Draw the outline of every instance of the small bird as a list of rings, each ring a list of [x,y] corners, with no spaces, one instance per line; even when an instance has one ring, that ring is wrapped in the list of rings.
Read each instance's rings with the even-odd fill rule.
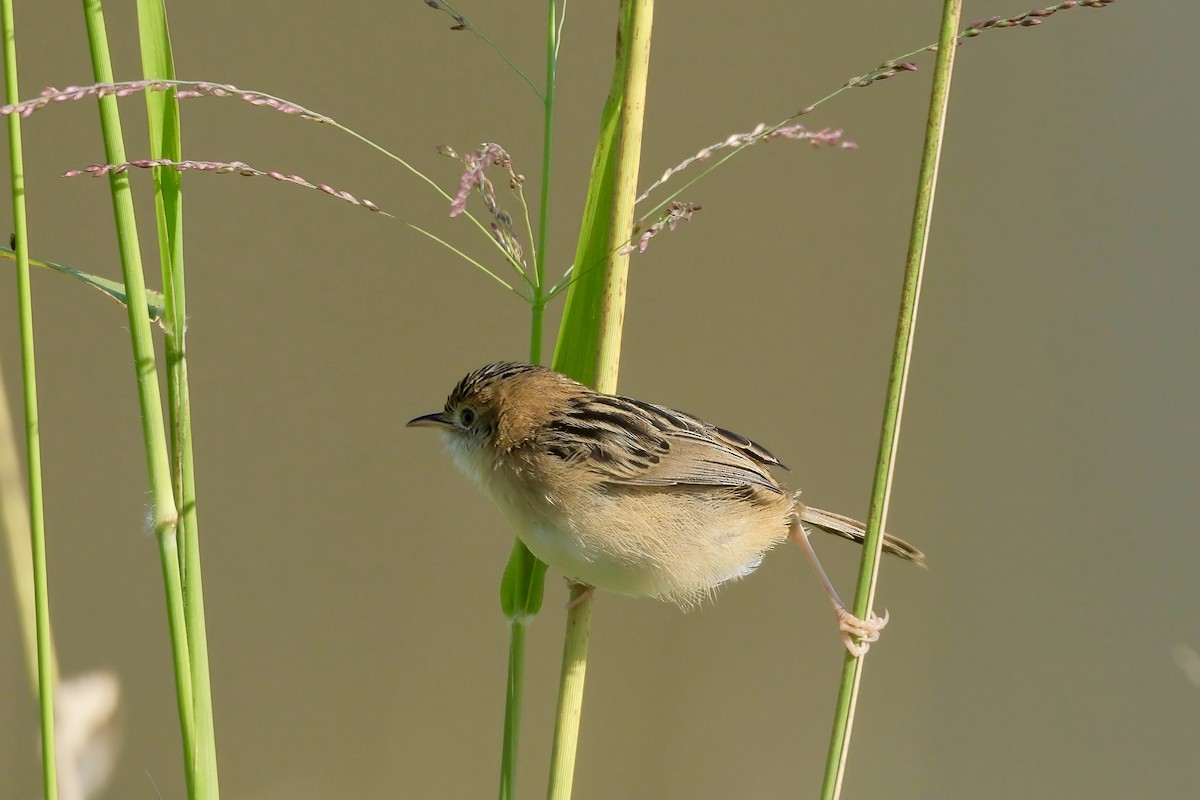
[[[766,551],[790,536],[803,550],[834,606],[843,642],[854,655],[864,654],[888,620],[870,613],[865,621],[855,617],[843,603],[819,563],[803,524],[861,543],[865,527],[853,519],[807,506],[784,490],[767,469],[784,466],[770,452],[753,441],[682,412],[627,397],[603,394],[550,369],[525,363],[504,362],[487,365],[466,375],[452,390],[442,411],[414,418],[406,425],[438,427],[458,466],[490,497],[531,552],[575,582],[633,596],[651,596],[687,607],[699,603],[723,583],[746,576],[759,566]],[[925,555],[907,542],[885,534],[883,551],[923,565]]]

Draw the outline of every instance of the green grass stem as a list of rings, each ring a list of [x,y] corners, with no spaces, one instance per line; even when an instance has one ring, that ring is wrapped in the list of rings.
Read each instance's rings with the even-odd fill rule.
[[[219,786],[203,591],[195,481],[188,370],[185,341],[186,325],[182,175],[173,168],[154,168],[156,218],[165,306],[164,344],[170,430],[172,491],[180,516],[176,534],[185,629],[187,637],[194,735],[191,751],[194,773],[191,788],[193,797],[218,798]],[[143,79],[176,79],[164,0],[138,0],[138,17]],[[174,92],[146,92],[151,158],[183,160],[178,105]]]
[[[869,514],[853,611],[856,616],[865,618],[873,602],[882,545],[882,535],[889,505],[902,410],[909,367],[947,108],[962,0],[944,0],[938,53],[935,67],[922,161],[920,170],[893,355],[889,377]],[[835,800],[840,797],[864,660],[846,653],[829,749],[822,793],[823,800]]]
[[[634,202],[636,198],[653,16],[653,0],[622,0],[618,56],[609,97],[604,112],[575,265],[586,264],[588,253],[604,256],[605,269],[572,285],[555,355],[555,367],[608,393],[616,390],[627,281],[629,255],[618,252],[632,228]],[[566,800],[571,796],[586,671],[589,630],[594,594],[573,586],[568,611],[547,797],[551,800]]]
[[[54,725],[54,661],[48,595],[44,516],[34,339],[34,328],[30,276],[22,144],[20,120],[14,114],[8,118],[9,150],[16,262],[19,328],[20,332],[28,488],[29,529],[32,561],[38,696],[44,797],[48,800],[56,800],[58,795]],[[0,0],[0,33],[3,37],[6,103],[16,103],[19,96],[16,56],[15,25],[12,0]]]
[[[175,601],[168,600],[166,610],[171,644],[183,643],[172,647],[172,664],[176,679],[176,704],[181,726],[181,738],[184,755],[184,776],[189,798],[193,800],[198,797],[197,785],[203,781],[197,781],[196,737],[193,686],[190,659],[190,649],[187,645],[187,629],[182,586],[178,538],[171,535],[158,535],[157,540],[166,596],[179,599]]]
[[[547,794],[548,800],[567,800],[571,797],[586,674],[589,633],[594,593],[578,583],[571,587],[564,643],[564,649],[560,678],[558,708],[551,757],[551,769]]]
[[[539,562],[521,541],[516,539],[501,585],[502,607],[510,622],[509,652],[499,800],[512,800],[515,796],[523,686],[524,653],[527,629],[533,617],[541,606],[546,565]],[[534,273],[531,284],[531,315],[529,357],[531,363],[541,363],[545,306],[544,270],[548,237],[548,220],[553,144],[553,130],[557,61],[561,29],[556,0],[548,0],[547,20],[546,87],[538,96],[543,100],[543,151],[536,247],[533,251]],[[528,228],[528,209],[522,193],[522,203]]]
[[[524,648],[529,625],[540,607],[545,583],[546,568],[518,538],[512,546],[512,553],[499,590],[509,618],[509,662],[508,685],[504,702],[504,739],[500,764],[500,800],[512,800],[516,795],[517,758],[521,736],[521,705],[524,663]],[[533,278],[530,284],[529,321],[529,362],[541,363],[542,337],[546,314],[546,244],[550,221],[550,182],[554,137],[554,87],[557,78],[559,37],[562,33],[557,0],[548,0],[546,18],[546,90],[537,93],[542,102],[541,187],[538,206],[538,229],[533,254]],[[535,239],[529,224],[529,208],[522,193],[521,201],[531,242]]]
[[[599,391],[613,393],[617,387],[627,287],[629,254],[620,251],[629,242],[634,220],[634,209],[639,173],[653,16],[653,0],[631,0],[630,24],[623,45],[628,48],[624,66],[625,83],[617,136],[611,219],[607,229],[608,255],[605,269],[599,321],[596,386]]]
[[[500,800],[512,800],[516,797],[515,788],[519,750],[519,741],[522,700],[526,635],[528,630],[528,622],[524,620],[511,620],[510,628],[509,654],[507,672],[508,677],[505,702],[504,732],[502,746],[501,777],[499,794]]]
[[[150,323],[145,313],[146,295],[137,228],[128,176],[124,174],[110,174],[116,232],[127,299],[127,306],[149,483],[153,506],[152,524],[162,555],[168,618],[171,626],[172,659],[175,670],[177,697],[184,750],[184,765],[192,798],[215,797],[216,784],[206,784],[205,770],[198,770],[189,647],[186,633],[176,623],[186,617],[182,586],[170,576],[179,574],[176,531],[180,518],[175,498]],[[95,80],[99,83],[113,83],[113,73],[101,3],[97,0],[84,0],[83,5]],[[126,158],[116,97],[108,96],[98,101],[107,163],[125,164]]]
[[[118,245],[121,258],[132,344],[133,349],[150,487],[154,504],[152,525],[156,531],[174,529],[178,518],[170,482],[169,458],[166,446],[165,429],[155,369],[155,357],[149,321],[141,309],[145,308],[145,287],[131,192],[127,174],[109,174],[112,193]],[[112,83],[112,68],[100,0],[84,0],[85,18],[95,75],[98,82]],[[108,163],[122,163],[126,161],[120,120],[115,97],[109,96],[98,100],[106,157]]]
[[[545,293],[545,264],[547,249],[553,145],[553,133],[557,62],[561,31],[557,11],[557,0],[548,0],[547,27],[546,83],[543,98],[544,105],[543,124],[543,151],[538,220],[537,245],[534,254],[534,276],[530,354],[532,363],[540,363],[542,359],[543,320],[546,302]]]

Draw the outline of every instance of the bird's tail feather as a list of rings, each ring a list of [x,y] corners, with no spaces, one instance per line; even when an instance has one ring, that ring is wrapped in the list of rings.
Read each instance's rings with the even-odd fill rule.
[[[814,527],[823,531],[861,544],[865,536],[865,524],[850,517],[816,508],[798,504],[801,508],[799,516],[802,523]],[[905,541],[885,533],[883,544],[884,552],[925,567],[925,557],[922,551]]]

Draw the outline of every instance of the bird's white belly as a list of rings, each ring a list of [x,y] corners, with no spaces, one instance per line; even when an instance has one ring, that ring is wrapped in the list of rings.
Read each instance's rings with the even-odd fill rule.
[[[537,523],[519,533],[527,547],[540,559],[561,572],[569,579],[618,593],[635,596],[658,595],[665,590],[661,566],[624,557],[594,546],[557,528]]]
[[[599,492],[571,497],[569,503],[550,491],[532,492],[515,484],[510,475],[497,469],[469,469],[473,464],[463,464],[466,471],[479,482],[532,553],[571,580],[629,596],[652,596],[689,606],[702,599],[721,583],[746,576],[760,564],[764,551],[786,536],[786,528],[769,516],[763,519],[740,514],[721,514],[722,506],[713,506],[711,498],[701,494],[683,495],[667,514],[652,494],[640,500],[638,495]],[[576,513],[565,513],[565,505],[575,509]]]

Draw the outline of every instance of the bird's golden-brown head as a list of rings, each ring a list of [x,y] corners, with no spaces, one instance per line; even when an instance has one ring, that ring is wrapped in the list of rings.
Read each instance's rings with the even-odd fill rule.
[[[543,367],[520,362],[498,362],[481,367],[462,378],[450,393],[442,411],[415,418],[406,424],[410,427],[438,427],[455,447],[473,449],[487,446],[493,453],[504,452],[524,442],[549,420],[552,410],[562,404],[565,396],[591,391],[567,377]]]

